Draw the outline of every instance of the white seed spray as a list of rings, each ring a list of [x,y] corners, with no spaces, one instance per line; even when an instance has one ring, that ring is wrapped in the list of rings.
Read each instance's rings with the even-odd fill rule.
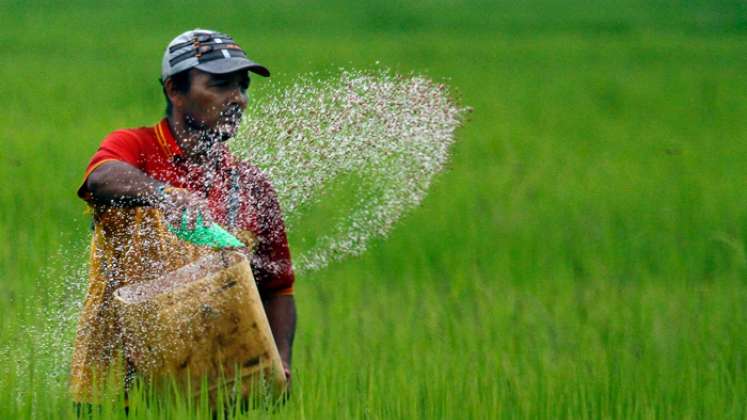
[[[346,214],[336,220],[326,232],[315,239],[314,247],[294,256],[294,269],[298,272],[323,268],[331,261],[350,255],[358,255],[365,251],[367,242],[372,238],[385,236],[399,218],[423,200],[434,176],[444,168],[456,129],[460,126],[467,108],[461,107],[450,97],[446,86],[421,76],[401,76],[382,70],[366,72],[342,69],[338,75],[323,81],[316,80],[315,75],[303,76],[288,88],[270,95],[266,100],[251,102],[242,129],[232,143],[232,150],[240,158],[247,159],[265,171],[275,188],[285,216],[288,230],[292,232],[303,219],[303,209],[325,198],[325,189],[339,177],[354,174],[360,182],[357,193],[346,207]]]

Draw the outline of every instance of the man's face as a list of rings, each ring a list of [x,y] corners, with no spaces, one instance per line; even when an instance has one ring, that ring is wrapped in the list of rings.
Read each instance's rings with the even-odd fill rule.
[[[247,105],[247,91],[249,84],[249,78],[246,70],[223,74],[210,74],[193,68],[190,72],[191,85],[189,90],[185,95],[181,111],[183,115],[185,127],[195,138],[197,151],[205,151],[217,142],[225,141],[234,136],[238,129],[243,112]]]

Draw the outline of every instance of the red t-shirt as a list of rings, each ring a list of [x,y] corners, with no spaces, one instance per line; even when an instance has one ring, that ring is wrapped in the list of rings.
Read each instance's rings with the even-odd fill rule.
[[[213,219],[218,223],[235,231],[249,230],[256,238],[257,242],[251,260],[252,270],[262,295],[287,295],[293,292],[294,276],[288,244],[281,211],[274,190],[265,175],[256,167],[246,162],[236,160],[222,144],[218,159],[203,166],[191,164],[184,159],[180,148],[173,137],[166,118],[154,126],[114,131],[105,138],[89,163],[82,185],[77,194],[88,202],[92,197],[86,186],[86,181],[91,172],[104,163],[114,160],[124,162],[139,169],[154,179],[200,194],[208,200]]]

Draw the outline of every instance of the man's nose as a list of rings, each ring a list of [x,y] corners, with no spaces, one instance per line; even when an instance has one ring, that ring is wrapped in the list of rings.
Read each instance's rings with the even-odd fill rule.
[[[232,92],[231,102],[239,105],[242,109],[242,110],[246,108],[248,101],[248,97],[247,92],[240,88],[236,88]]]

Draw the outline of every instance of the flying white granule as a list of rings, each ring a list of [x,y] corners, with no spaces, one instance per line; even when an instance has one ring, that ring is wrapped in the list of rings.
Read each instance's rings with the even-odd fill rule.
[[[394,75],[385,70],[368,72],[343,70],[336,77],[320,81],[313,75],[303,76],[288,88],[250,103],[239,133],[230,145],[236,157],[250,161],[266,173],[275,188],[290,232],[302,219],[303,209],[324,199],[329,186],[342,177],[353,176],[360,183],[352,202],[346,203],[345,215],[332,221],[323,234],[316,238],[312,247],[294,258],[296,272],[319,269],[344,256],[362,254],[370,238],[385,236],[401,216],[420,203],[426,194],[434,175],[443,169],[448,157],[449,148],[468,108],[459,106],[450,96],[446,86],[423,77]]]

